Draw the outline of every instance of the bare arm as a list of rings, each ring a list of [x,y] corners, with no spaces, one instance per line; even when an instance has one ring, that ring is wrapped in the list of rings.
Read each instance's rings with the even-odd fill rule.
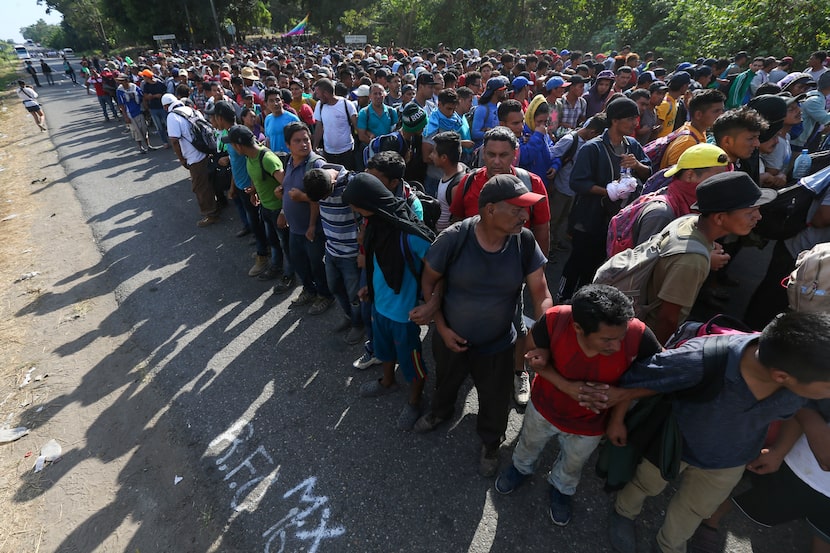
[[[189,165],[183,155],[182,150],[179,139],[174,137],[168,137],[169,141],[172,146],[174,151],[180,162],[180,163],[184,168],[189,169]]]
[[[546,258],[550,249],[550,223],[548,220],[547,222],[534,226],[531,229],[538,244]]]

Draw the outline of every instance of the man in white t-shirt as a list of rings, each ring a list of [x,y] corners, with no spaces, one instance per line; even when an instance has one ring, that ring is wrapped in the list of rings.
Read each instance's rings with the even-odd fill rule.
[[[186,106],[172,94],[164,94],[162,98],[162,105],[167,112],[167,123],[169,140],[182,166],[189,170],[192,183],[192,190],[196,197],[202,217],[196,224],[200,227],[206,227],[219,221],[219,208],[211,179],[211,170],[208,156],[194,147],[192,143],[193,137],[191,125],[187,118],[193,110]]]
[[[331,163],[342,165],[351,171],[355,169],[355,161],[353,153],[354,143],[352,129],[356,129],[357,111],[354,105],[345,98],[336,96],[334,92],[334,85],[330,79],[322,78],[313,85],[319,100],[314,112],[314,119],[319,122],[314,132],[313,145],[316,151],[322,143],[324,157]]]

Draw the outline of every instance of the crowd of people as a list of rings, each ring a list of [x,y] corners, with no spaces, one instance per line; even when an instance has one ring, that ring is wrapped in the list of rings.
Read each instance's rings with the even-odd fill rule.
[[[233,202],[241,224],[235,234],[255,237],[251,277],[275,281],[274,295],[301,289],[290,305],[319,316],[336,303],[342,312],[337,327],[348,344],[365,343],[356,369],[382,365],[382,376],[361,386],[360,396],[379,397],[399,390],[396,366],[410,390],[396,423],[400,429],[427,433],[452,419],[460,388],[469,374],[478,392],[479,472],[495,477],[512,400],[525,407],[523,426],[510,463],[495,479],[495,491],[508,495],[533,473],[541,450],[556,436],[560,451],[550,471],[549,516],[556,525],[567,525],[583,467],[605,436],[609,447],[625,447],[631,404],[658,393],[669,397],[683,443],[679,469],[684,475],[654,542],[655,552],[718,551],[717,526],[730,494],[747,469],[760,478],[734,502],[754,520],[770,525],[804,517],[814,532],[812,552],[830,552],[830,432],[826,422],[830,412],[830,314],[790,312],[781,279],[793,270],[798,254],[830,239],[830,196],[818,195],[810,211],[810,225],[777,242],[769,268],[743,319],[755,332],[732,333],[713,354],[715,337],[672,342],[698,301],[722,308],[733,282],[726,270],[739,249],[767,244],[755,231],[762,211],[792,179],[794,160],[803,151],[820,151],[830,116],[830,74],[825,51],[812,53],[803,72],[791,57],[701,58],[671,66],[650,51],[642,57],[627,47],[609,54],[562,50],[517,51],[362,49],[262,45],[198,52],[154,53],[142,57],[83,60],[86,85],[94,89],[106,121],[123,118],[140,153],[170,147],[189,174],[200,212],[199,228],[219,223],[223,209]],[[635,522],[647,497],[662,493],[667,480],[658,461],[645,455],[616,497],[608,524],[612,548],[623,553],[636,551]],[[640,251],[659,250],[635,295],[608,284],[609,264],[633,274]],[[421,325],[433,325],[434,388],[426,408],[428,368],[422,355]],[[548,286],[545,261],[563,252],[568,254],[559,284]],[[711,389],[705,400],[681,392],[705,384]],[[160,143],[151,147],[151,125]]]

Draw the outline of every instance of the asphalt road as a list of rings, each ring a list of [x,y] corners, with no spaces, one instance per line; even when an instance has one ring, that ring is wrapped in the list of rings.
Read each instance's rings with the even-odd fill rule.
[[[347,346],[333,328],[342,317],[335,307],[320,317],[307,316],[305,308],[287,308],[300,289],[288,296],[272,296],[269,285],[246,276],[253,250],[248,238],[233,237],[239,226],[234,207],[224,210],[221,223],[205,229],[197,229],[198,211],[186,173],[169,150],[140,156],[120,123],[105,123],[95,97],[63,80],[61,85],[40,88],[50,132],[68,177],[51,185],[72,184],[104,258],[95,280],[97,289],[115,293],[121,308],[99,330],[102,335],[121,330],[117,320],[126,320],[155,387],[197,461],[190,467],[176,467],[176,474],[209,486],[214,524],[193,531],[211,532],[218,551],[311,552],[610,552],[605,528],[610,502],[589,462],[577,495],[572,523],[563,529],[552,524],[547,513],[548,486],[544,478],[558,448],[550,444],[532,481],[508,497],[493,492],[493,481],[477,476],[478,441],[475,432],[476,392],[461,394],[455,420],[431,434],[422,436],[395,430],[395,420],[406,398],[406,389],[381,399],[360,399],[358,386],[379,376],[378,368],[357,372],[350,363],[362,353],[361,346]],[[804,526],[795,523],[773,530],[760,529],[734,513],[727,521],[726,551],[766,553],[805,550],[807,539]],[[639,526],[642,550],[647,552],[667,500],[663,497],[649,501]],[[508,463],[522,417],[513,409],[506,443],[501,450],[502,467]],[[552,288],[563,259],[549,266]],[[172,543],[169,550],[187,551],[185,535],[181,546]],[[751,258],[745,266],[757,268],[761,263]]]

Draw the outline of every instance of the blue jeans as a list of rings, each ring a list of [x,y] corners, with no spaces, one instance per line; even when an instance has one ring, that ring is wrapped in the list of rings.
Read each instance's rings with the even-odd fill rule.
[[[358,296],[360,272],[357,266],[357,257],[337,257],[325,252],[325,270],[328,286],[346,315],[350,319],[352,326],[359,327],[363,324]]]
[[[527,405],[520,436],[513,454],[513,466],[521,473],[527,475],[532,474],[536,461],[550,439],[558,436],[560,450],[548,476],[548,482],[564,495],[573,495],[580,480],[582,470],[589,457],[598,446],[602,436],[586,436],[566,433],[549,422],[536,410],[531,400]]]
[[[98,100],[103,112],[105,119],[109,119],[107,112],[107,105],[111,110],[114,118],[118,118],[118,113],[115,106],[114,102],[111,96],[107,95],[102,96],[97,96]]]
[[[169,143],[166,124],[167,112],[162,108],[150,108],[151,117],[162,141],[165,144]]]
[[[292,266],[301,280],[304,289],[321,297],[332,298],[332,295],[328,287],[326,277],[326,270],[324,262],[325,250],[325,236],[321,230],[316,233],[314,241],[309,241],[304,234],[291,233],[289,237],[289,254]]]
[[[287,228],[279,228],[277,225],[277,220],[281,210],[271,210],[261,205],[259,206],[261,219],[264,227],[266,236],[271,248],[271,265],[275,267],[282,267],[284,276],[289,277],[294,277],[294,272],[289,255],[289,232]]]

